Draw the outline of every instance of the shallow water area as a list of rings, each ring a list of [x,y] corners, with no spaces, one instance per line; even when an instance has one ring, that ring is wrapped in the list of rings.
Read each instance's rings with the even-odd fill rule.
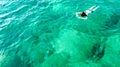
[[[82,0],[73,0],[75,1],[69,0],[29,0],[31,1],[23,0],[4,1],[2,0],[0,2],[0,67],[120,67],[120,62],[119,57],[120,59],[120,12],[119,14],[120,8],[120,1],[118,0],[86,0],[80,1]],[[75,15],[76,12],[87,10],[89,7],[96,5],[100,7],[94,12],[90,14],[89,13],[88,20],[86,20],[78,19]]]

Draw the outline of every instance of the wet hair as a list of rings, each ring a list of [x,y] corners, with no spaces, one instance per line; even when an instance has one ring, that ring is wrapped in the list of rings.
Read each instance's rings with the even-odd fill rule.
[[[84,12],[82,12],[81,15],[82,17],[86,17],[88,15]]]

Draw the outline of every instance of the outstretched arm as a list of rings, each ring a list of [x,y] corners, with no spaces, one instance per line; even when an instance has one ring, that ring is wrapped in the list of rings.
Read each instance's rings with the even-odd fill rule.
[[[79,14],[83,13],[81,12],[76,12],[76,16],[79,17]]]
[[[87,17],[79,17],[77,18],[87,20],[89,18]]]

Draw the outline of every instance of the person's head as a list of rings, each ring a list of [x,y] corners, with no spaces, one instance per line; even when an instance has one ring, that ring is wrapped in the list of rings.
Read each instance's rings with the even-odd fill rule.
[[[83,17],[87,16],[88,15],[84,12],[83,12],[79,14]]]

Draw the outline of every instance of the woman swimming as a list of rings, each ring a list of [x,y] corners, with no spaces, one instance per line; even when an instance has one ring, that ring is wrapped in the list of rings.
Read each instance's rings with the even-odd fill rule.
[[[94,12],[98,7],[99,9],[99,6],[92,6],[92,7],[85,11],[81,12],[76,12],[76,17],[78,17],[80,19],[87,19],[89,14]]]

